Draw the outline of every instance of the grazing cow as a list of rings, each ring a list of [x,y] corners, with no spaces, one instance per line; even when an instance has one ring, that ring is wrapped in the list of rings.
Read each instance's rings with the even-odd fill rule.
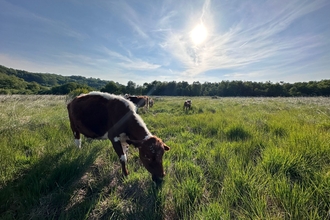
[[[153,107],[154,103],[154,100],[151,98],[149,98],[149,106],[150,108]]]
[[[183,106],[184,110],[190,110],[192,107],[191,108],[192,102],[191,100],[187,100],[185,101]]]
[[[126,98],[135,104],[137,109],[141,107],[144,107],[145,109],[149,109],[149,97],[147,96],[131,96],[127,95],[129,96],[125,96]]]
[[[111,142],[115,151],[120,159],[123,174],[128,176],[128,171],[126,167],[127,159],[126,150],[129,143],[138,148],[139,152],[139,156],[144,166],[151,174],[153,179],[156,183],[160,183],[165,174],[163,169],[162,160],[164,152],[170,149],[161,139],[151,134],[141,117],[136,113],[134,104],[123,97],[111,94],[99,92],[90,92],[90,93],[78,96],[67,105],[71,128],[74,135],[76,145],[80,148],[81,144],[80,134],[93,139],[109,139]]]

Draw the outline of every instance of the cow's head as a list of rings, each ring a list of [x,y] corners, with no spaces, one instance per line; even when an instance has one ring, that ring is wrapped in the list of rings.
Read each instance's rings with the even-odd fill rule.
[[[165,143],[163,143],[161,139],[155,136],[153,136],[145,140],[127,140],[127,144],[132,144],[139,149],[139,155],[142,162],[145,168],[151,173],[153,181],[157,184],[162,183],[162,179],[165,175],[165,171],[164,173],[162,159],[164,152],[170,150],[170,146],[169,148]]]

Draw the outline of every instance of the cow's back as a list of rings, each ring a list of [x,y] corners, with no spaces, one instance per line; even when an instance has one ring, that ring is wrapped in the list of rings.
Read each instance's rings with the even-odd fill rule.
[[[148,104],[149,100],[147,96],[130,96],[126,97],[138,107],[141,107],[148,106]]]
[[[108,99],[100,95],[85,95],[77,97],[68,104],[68,110],[71,123],[73,122],[78,131],[88,137],[93,138],[97,138],[101,137],[115,124],[117,119],[122,117],[128,109],[125,108],[125,104],[121,101],[117,99]]]

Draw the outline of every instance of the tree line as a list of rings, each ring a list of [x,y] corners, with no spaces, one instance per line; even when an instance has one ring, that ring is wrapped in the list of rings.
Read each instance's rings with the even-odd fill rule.
[[[22,93],[20,94],[28,93],[35,93],[36,91],[41,92],[49,90],[50,88],[62,85],[69,83],[74,83],[91,87],[98,90],[104,87],[109,81],[98,79],[100,78],[88,78],[81,76],[64,76],[56,74],[44,73],[33,73],[23,70],[19,70],[10,68],[0,65],[0,91],[5,92],[6,89],[10,93]],[[37,88],[30,89],[30,87],[35,87],[33,86],[37,86]]]
[[[170,82],[153,81],[152,83],[144,83],[142,86],[138,85],[131,81],[127,82],[127,86],[119,85],[113,82],[109,82],[101,91],[118,94],[136,94],[160,96],[214,96],[229,97],[236,96],[275,97],[306,96],[330,96],[330,80],[322,80],[320,81],[315,81],[291,83],[279,82],[280,83],[264,82],[240,81],[224,81],[212,83],[210,82],[201,83],[197,81],[190,84],[184,81],[178,82],[174,81]]]
[[[278,82],[275,83],[271,82],[234,81],[207,82],[201,83],[198,81],[190,84],[185,81],[176,82],[176,81],[167,82],[155,81],[138,85],[132,81],[128,81],[127,85],[123,85],[117,82],[79,76],[63,76],[55,74],[43,73],[32,73],[22,70],[17,70],[5,67],[0,65],[0,94],[48,94],[63,95],[72,93],[77,94],[95,90],[116,94],[131,94],[142,95],[165,96],[219,96],[223,97],[242,96],[284,97],[295,96],[330,96],[330,80],[326,79],[320,81],[298,82],[294,83]]]

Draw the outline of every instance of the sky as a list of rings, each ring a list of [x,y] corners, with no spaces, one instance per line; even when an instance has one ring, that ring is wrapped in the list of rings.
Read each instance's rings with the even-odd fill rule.
[[[324,0],[119,0],[0,0],[0,65],[11,68],[41,73],[53,73],[67,76],[76,75],[111,80],[127,86],[128,80],[140,85],[155,81],[185,81],[189,83],[219,82],[223,80],[235,80],[265,82],[291,82],[317,81],[330,78],[330,0]]]

